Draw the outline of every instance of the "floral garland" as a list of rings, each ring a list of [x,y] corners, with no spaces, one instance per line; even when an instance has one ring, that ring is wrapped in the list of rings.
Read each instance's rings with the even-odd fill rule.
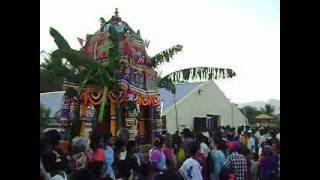
[[[149,96],[146,98],[142,96],[138,95],[134,95],[129,92],[125,91],[121,91],[119,97],[119,103],[122,103],[126,101],[127,100],[133,101],[138,104],[144,106],[159,106],[160,104],[160,96]],[[81,102],[86,105],[89,104],[95,105],[100,105],[102,101],[102,99],[103,93],[101,92],[95,93],[91,91],[86,91],[81,94]],[[110,102],[114,104],[117,103],[116,98],[116,96],[111,92],[108,93],[108,98],[110,101]],[[75,102],[76,102],[76,99],[71,99]]]
[[[154,96],[153,99],[153,106],[159,106],[160,104],[160,96]]]
[[[89,103],[93,105],[100,105],[102,101],[102,97],[103,93],[102,92],[98,92],[96,96],[95,93],[91,91],[86,91],[82,93],[81,96],[80,95],[82,101],[80,101],[86,105]]]
[[[85,104],[89,103],[88,102],[88,98],[89,100],[88,95],[88,94],[84,92],[85,93],[82,93],[80,97],[82,103],[83,102]]]
[[[93,92],[90,92],[88,98],[90,103],[94,105],[100,105],[102,101],[102,97],[103,93],[102,92],[98,92],[96,96],[95,96]]]
[[[145,98],[141,96],[137,96],[136,103],[143,106],[159,106],[160,104],[160,97],[158,96],[150,96],[147,98]]]

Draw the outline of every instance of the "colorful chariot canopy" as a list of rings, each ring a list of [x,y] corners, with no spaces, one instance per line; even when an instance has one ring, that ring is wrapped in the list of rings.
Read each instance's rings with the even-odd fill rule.
[[[130,89],[139,93],[142,93],[146,95],[152,93],[157,93],[157,82],[159,77],[157,73],[152,66],[152,62],[151,59],[147,53],[146,50],[149,44],[149,42],[142,39],[140,35],[140,31],[135,32],[128,24],[128,23],[122,20],[117,9],[116,10],[115,15],[111,17],[110,21],[106,21],[101,17],[101,26],[97,32],[91,35],[88,35],[84,45],[83,49],[85,53],[89,58],[93,59],[98,62],[103,63],[108,63],[108,50],[112,47],[111,26],[117,31],[119,38],[120,61],[121,67],[117,72],[117,78],[122,87],[126,89]]]

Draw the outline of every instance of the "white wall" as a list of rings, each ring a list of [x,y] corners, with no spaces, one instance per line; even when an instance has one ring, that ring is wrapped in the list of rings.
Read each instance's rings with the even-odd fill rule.
[[[246,124],[246,120],[242,113],[237,109],[235,105],[232,105],[215,83],[212,81],[208,81],[192,91],[186,96],[177,102],[177,108],[179,125],[185,124],[187,128],[193,129],[193,117],[204,117],[208,114],[215,115],[219,115],[221,119],[220,124],[224,126],[226,125],[235,126],[244,125]],[[167,122],[167,128],[168,132],[173,133],[176,131],[176,118],[174,104],[162,113],[166,116]],[[202,94],[197,93],[200,88],[202,90]],[[233,116],[234,122],[232,122],[232,108],[233,110]],[[182,129],[180,126],[180,132]]]

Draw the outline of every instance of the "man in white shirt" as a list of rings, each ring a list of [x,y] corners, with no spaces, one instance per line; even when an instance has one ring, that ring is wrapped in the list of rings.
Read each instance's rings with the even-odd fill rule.
[[[260,137],[260,131],[258,129],[254,135],[255,137],[259,139]]]
[[[280,142],[280,134],[279,132],[276,136],[276,137]]]
[[[202,173],[201,175],[202,168],[200,164],[197,160],[196,153],[198,149],[195,143],[196,142],[193,142],[189,144],[190,158],[187,159],[183,164],[179,170],[179,171],[184,178],[186,180],[201,180],[202,178]]]
[[[266,142],[266,138],[265,135],[261,135],[259,138],[259,147],[261,147],[261,144],[265,142]]]
[[[256,153],[255,140],[252,134],[250,132],[249,134],[249,138],[248,142],[247,147],[251,152],[252,153]]]

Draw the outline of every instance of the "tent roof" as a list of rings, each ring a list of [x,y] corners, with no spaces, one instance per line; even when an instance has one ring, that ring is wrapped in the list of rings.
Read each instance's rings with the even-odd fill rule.
[[[176,84],[176,98],[175,96],[176,102],[177,102],[187,95],[190,92],[205,82],[190,82],[188,83],[182,83]],[[167,110],[168,108],[174,104],[174,94],[173,94],[169,91],[163,88],[160,88],[159,90],[161,101],[163,101],[163,111]]]
[[[257,116],[256,115],[255,119],[271,119],[274,118],[270,116],[265,114],[261,114]]]

